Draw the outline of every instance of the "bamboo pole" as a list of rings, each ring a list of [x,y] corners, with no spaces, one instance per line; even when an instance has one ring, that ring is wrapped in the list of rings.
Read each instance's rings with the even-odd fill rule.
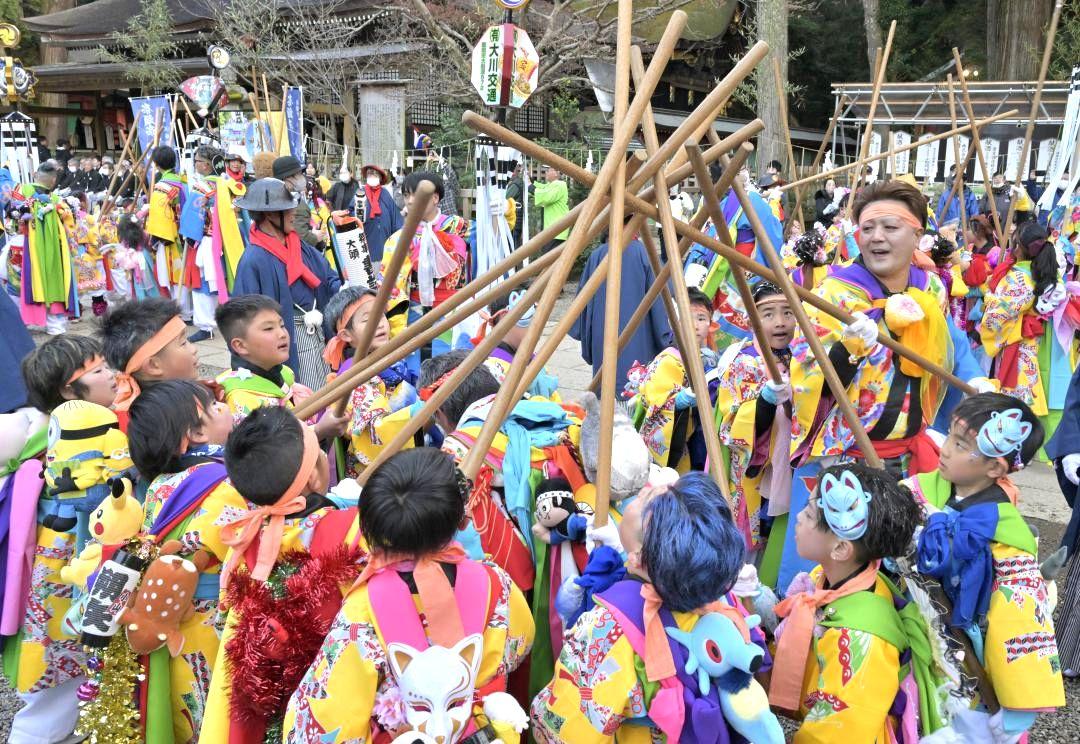
[[[780,62],[777,56],[772,56],[772,64],[775,84],[777,89],[781,120],[783,124],[787,154],[793,179],[798,179],[798,172],[791,139],[786,87],[783,80]],[[802,189],[795,189],[795,213],[801,225],[805,223],[802,211]]]
[[[867,158],[858,160],[822,173],[809,176],[786,185],[781,188],[782,192],[806,184],[829,178],[856,168],[862,167],[872,162],[934,142],[967,132],[971,129],[973,125],[969,124],[945,131],[923,140],[913,142]],[[1014,116],[1019,112],[1014,109],[974,122],[977,126],[982,127]]]
[[[153,185],[155,167],[152,160],[152,154],[159,144],[162,131],[163,121],[163,111],[159,108],[155,113],[155,128],[154,135],[150,149],[142,154],[139,160],[146,159],[147,163],[144,167],[144,172],[147,176],[145,184],[140,178],[136,183],[136,188],[135,192],[137,196],[141,187],[145,190],[148,196]]]
[[[1048,72],[1053,46],[1064,3],[1063,0],[1057,0],[1049,26],[1040,68],[1040,73],[1027,123],[1024,141],[1014,186],[1020,188],[1024,176],[1024,172],[1028,159],[1036,120],[1041,102],[1043,89]],[[1010,207],[1005,221],[1003,239],[1007,242],[1015,214],[1016,198],[1010,200]],[[1003,242],[1002,247],[1007,244]]]
[[[866,158],[869,153],[869,147],[871,142],[872,126],[878,98],[880,91],[877,81],[882,75],[884,49],[877,46],[872,75],[873,84],[870,107],[867,120],[867,128],[860,138],[859,143],[859,159]],[[849,175],[849,185],[853,192],[857,190],[863,174],[861,168],[857,174]]]
[[[116,163],[116,167],[114,170],[106,189],[106,198],[103,203],[102,208],[102,214],[107,213],[115,201],[113,194],[113,188],[119,175],[120,166],[125,158],[129,157],[134,161],[131,150],[131,146],[138,127],[138,118],[135,118],[132,125],[125,139]],[[127,175],[118,191],[122,190],[131,174],[134,170],[134,167]]]
[[[277,141],[274,137],[273,128],[271,124],[272,114],[272,105],[269,93],[267,79],[265,73],[262,76],[262,84],[267,117],[266,122],[267,132],[270,139],[270,151],[277,154],[278,150],[277,145]]]
[[[418,184],[395,249],[391,256],[376,294],[366,323],[362,329],[354,349],[353,364],[357,365],[369,352],[370,345],[380,321],[385,316],[385,309],[406,257],[409,253],[411,242],[436,190],[433,182],[424,180]],[[343,396],[335,405],[333,413],[337,416],[343,415],[348,398]]]
[[[674,266],[669,260],[661,269],[641,302],[620,334],[618,345],[619,354],[623,350],[635,333],[657,299],[666,288]],[[725,170],[715,187],[716,194],[725,193],[730,187],[730,183],[753,150],[753,146],[749,142],[741,144],[732,159],[731,167]],[[693,217],[689,224],[696,229],[701,229],[708,215],[706,210],[700,209]],[[683,236],[678,243],[680,255],[694,243],[692,239]],[[589,389],[594,391],[599,383],[600,375],[596,374],[590,382]]]
[[[638,88],[624,121],[620,122],[608,154],[582,211],[581,218],[574,226],[567,242],[567,248],[553,268],[552,280],[546,283],[543,296],[537,307],[534,318],[507,373],[507,383],[496,398],[474,446],[462,464],[462,469],[469,478],[475,478],[497,431],[514,403],[509,393],[516,385],[527,364],[529,355],[534,351],[560,292],[577,258],[585,247],[585,234],[600,210],[616,173],[624,161],[625,153],[646,105],[651,97],[688,18],[684,12],[676,10],[671,17],[647,71],[644,83]]]
[[[669,250],[667,265],[673,268],[669,273],[673,287],[676,313],[669,309],[669,320],[678,341],[681,335],[680,352],[695,395],[699,426],[703,432],[709,460],[709,471],[730,505],[732,500],[727,475],[724,471],[722,449],[717,430],[713,423],[715,419],[701,354],[692,329],[691,309],[685,278],[682,269],[682,256],[672,214],[670,201],[667,197],[668,186],[665,174],[661,171],[654,177],[663,239]],[[647,152],[654,155],[660,147],[651,105],[647,105],[643,114],[642,127]],[[644,67],[640,48],[635,46],[630,52],[630,65],[636,81],[644,75]],[[612,364],[618,359],[618,328],[610,340]],[[651,236],[647,236],[646,244],[651,254],[656,253]],[[605,334],[605,347],[609,339]],[[706,179],[703,184],[708,183],[706,165]],[[609,273],[609,291],[611,286]]]
[[[967,234],[968,226],[968,219],[966,201],[962,196],[964,188],[965,172],[959,169],[960,157],[960,146],[959,135],[952,139],[954,160],[958,168],[955,179],[959,186],[961,197],[959,201],[963,234]],[[953,77],[951,73],[947,75],[948,102],[952,126],[955,130],[957,121],[955,103],[955,95]],[[977,137],[977,129],[973,124],[972,131],[973,135]]]
[[[737,268],[731,272],[746,310],[755,339],[759,342],[761,355],[773,382],[779,384],[783,382],[783,376],[764,330],[760,315],[753,301],[752,293],[743,271]],[[715,225],[724,224],[723,213],[717,189],[703,189],[704,205]],[[688,145],[687,151],[698,178],[708,182],[709,174],[701,155],[701,148]],[[717,229],[717,234],[732,248],[730,233],[726,230]],[[738,166],[735,160],[730,160],[728,166],[729,168]]]
[[[278,145],[277,152],[281,155],[281,147],[285,142],[287,126],[286,125],[286,103],[290,85],[285,84],[282,86],[281,111],[281,117],[279,122],[275,141]]]
[[[258,96],[256,92],[252,92],[248,94],[248,98],[253,108],[255,114],[256,128],[260,148],[261,152],[266,150],[261,114],[258,102]]]
[[[794,285],[789,277],[777,251],[751,204],[743,186],[736,180],[733,184],[734,191],[774,274],[780,281],[779,285],[787,300],[823,374],[835,401],[853,434],[856,444],[862,452],[864,460],[870,467],[883,468],[883,462],[876,452],[862,423],[848,399],[846,386],[842,384],[836,371],[817,334],[816,328],[807,315]]]
[[[838,98],[833,115],[828,125],[812,165],[811,172],[816,172],[823,160],[824,154],[837,123],[842,109],[842,100]]]
[[[881,55],[880,62],[877,68],[864,137],[862,157],[865,157],[868,152],[876,110],[880,97],[880,92],[885,79],[888,65],[890,58],[897,25],[897,21],[893,20],[890,24],[884,49]],[[856,176],[853,192],[857,192],[862,184],[865,175],[861,169]]]
[[[954,178],[953,184],[951,188],[949,196],[939,210],[941,214],[946,214],[953,200],[957,197],[959,189],[962,187],[963,183],[962,179]],[[967,168],[974,156],[974,150],[970,148],[963,162],[963,166],[959,170],[966,172]]]
[[[991,190],[990,184],[993,173],[988,166],[978,127],[974,126],[972,130],[972,136],[978,158],[984,177],[994,226],[1000,240],[1004,242],[1004,236],[1002,230],[1002,225],[996,203]],[[954,47],[953,54],[962,94],[969,121],[975,121],[975,113],[971,100],[967,82],[958,49]],[[964,230],[967,226],[965,221]]]
[[[182,94],[178,94],[178,100],[183,106],[188,118],[195,129],[199,129],[199,123],[186,101],[186,97]]]
[[[612,260],[609,265],[606,287],[601,389],[599,414],[601,431],[612,431],[618,390],[617,345],[620,319],[622,260]],[[629,104],[631,27],[633,10],[631,0],[618,0],[617,13],[617,42],[615,66],[614,122],[625,121]],[[618,161],[611,187],[611,205],[609,215],[609,254],[619,256],[629,241],[623,226],[626,167],[625,158]],[[595,482],[596,498],[594,513],[594,525],[600,527],[607,523],[610,494],[611,463],[613,443],[611,437],[600,437],[598,449],[597,470]],[[658,201],[667,201],[663,187],[657,183]],[[650,109],[646,102],[644,110]]]

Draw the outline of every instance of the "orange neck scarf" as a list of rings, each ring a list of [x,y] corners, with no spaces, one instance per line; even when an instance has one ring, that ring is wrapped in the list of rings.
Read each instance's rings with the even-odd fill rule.
[[[181,333],[185,331],[186,325],[179,316],[175,316],[149,339],[132,355],[123,371],[117,374],[117,394],[112,407],[116,411],[128,411],[131,404],[141,391],[140,387],[134,376],[146,363],[153,356],[160,352]]]
[[[783,632],[777,644],[769,696],[770,703],[786,711],[797,711],[799,707],[806,664],[810,648],[817,610],[838,599],[873,587],[876,581],[880,561],[874,561],[865,570],[849,579],[839,589],[827,590],[823,588],[825,580],[824,573],[819,577],[814,593],[800,593],[789,597],[775,606],[776,616],[788,618]]]
[[[286,517],[301,511],[306,507],[307,501],[304,492],[318,461],[319,449],[318,441],[313,429],[303,425],[304,439],[304,450],[300,466],[293,481],[279,500],[272,505],[258,507],[242,513],[225,526],[221,532],[221,541],[232,549],[221,571],[221,586],[227,587],[230,576],[244,558],[245,554],[258,537],[259,543],[255,564],[250,573],[253,580],[266,581],[277,559],[283,536]]]
[[[376,574],[386,570],[408,570],[410,565],[430,637],[435,644],[450,647],[459,642],[465,635],[454,591],[440,563],[460,564],[468,559],[463,547],[454,541],[439,552],[418,558],[380,551],[373,552],[369,562],[354,584],[353,590],[365,584]]]

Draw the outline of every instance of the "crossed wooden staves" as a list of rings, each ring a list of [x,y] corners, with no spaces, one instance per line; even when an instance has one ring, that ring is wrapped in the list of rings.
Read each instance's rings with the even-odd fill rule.
[[[402,267],[409,245],[434,190],[431,182],[421,181],[355,350],[353,366],[300,405],[295,412],[303,420],[332,403],[341,412],[352,388],[417,350],[496,299],[531,280],[524,297],[508,311],[359,477],[359,482],[409,442],[466,376],[481,364],[534,303],[537,309],[482,427],[461,466],[468,479],[476,478],[497,432],[515,403],[520,400],[589,302],[606,282],[602,369],[592,385],[600,384],[600,431],[611,432],[619,383],[615,376],[618,355],[659,296],[665,307],[681,357],[687,366],[706,443],[710,472],[729,502],[731,495],[701,358],[694,337],[681,257],[694,242],[710,249],[736,267],[733,276],[772,380],[781,382],[781,372],[762,331],[745,271],[780,286],[868,465],[882,465],[803,306],[804,302],[848,324],[853,316],[791,281],[737,174],[754,148],[749,141],[764,129],[757,118],[721,140],[712,125],[736,88],[768,54],[768,44],[756,42],[665,142],[660,143],[649,102],[688,19],[684,12],[675,10],[647,68],[629,38],[631,0],[620,0],[613,142],[599,172],[595,175],[495,122],[468,110],[461,120],[472,129],[558,170],[590,189],[588,196],[568,213],[397,335],[392,343],[369,353],[370,344]],[[621,254],[647,218],[658,221],[668,254],[666,263],[647,229],[640,233],[657,277],[623,330],[619,333]],[[579,255],[607,226],[610,250],[545,340],[541,336]],[[768,268],[734,250],[719,200],[732,189],[768,261]],[[673,219],[667,189],[693,174],[702,186],[705,206],[689,223]],[[608,516],[612,442],[610,435],[600,439],[596,484],[595,525],[604,525]],[[879,333],[878,342],[969,394],[975,391],[966,382],[885,334]],[[843,173],[926,143],[923,139],[790,184],[788,189]],[[1009,111],[935,135],[940,140],[989,124],[1017,113]],[[628,156],[627,147],[640,126],[647,149]],[[572,229],[567,242],[540,256],[541,249],[568,227]],[[707,164],[718,160],[725,166],[721,177],[713,184]],[[717,228],[715,238],[701,231],[707,216]],[[632,73],[635,94],[628,97]]]

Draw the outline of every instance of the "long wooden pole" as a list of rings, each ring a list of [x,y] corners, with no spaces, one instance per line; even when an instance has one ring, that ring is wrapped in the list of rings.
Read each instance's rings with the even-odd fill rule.
[[[113,188],[119,175],[120,167],[126,156],[134,161],[131,150],[131,146],[138,127],[139,118],[135,118],[131,127],[124,141],[120,154],[117,159],[116,166],[111,177],[106,190],[106,197],[102,206],[102,214],[107,213],[115,201],[113,194]],[[126,175],[123,183],[118,191],[122,190],[127,181],[134,169]]]
[[[688,18],[684,12],[676,10],[671,17],[647,71],[644,83],[638,89],[623,121],[618,123],[612,146],[597,177],[594,187],[586,199],[581,218],[574,226],[567,241],[567,248],[553,268],[552,281],[546,283],[532,323],[527,330],[507,373],[506,383],[496,398],[473,447],[462,464],[462,469],[469,478],[475,478],[497,432],[515,402],[510,393],[526,368],[529,356],[535,349],[556,301],[577,258],[586,246],[585,237],[589,227],[599,212],[617,172],[624,163],[625,153],[646,105],[651,97]]]
[[[890,25],[885,46],[876,68],[874,84],[872,91],[871,100],[859,159],[864,159],[868,154],[876,110],[880,96],[881,87],[884,83],[897,23],[894,19]],[[859,170],[855,177],[852,191],[857,192],[862,184],[864,176],[863,170]]]
[[[957,197],[959,190],[963,184],[963,180],[955,177],[951,188],[949,196],[944,203],[939,211],[938,219],[940,219],[940,215],[947,214],[953,200]],[[967,168],[974,156],[974,149],[970,148],[964,159],[962,167],[957,170],[965,173]]]
[[[619,390],[617,344],[620,321],[622,260],[614,260],[609,263],[606,287],[601,389],[599,414],[601,431],[613,430],[617,394]],[[631,0],[618,0],[617,41],[615,67],[614,122],[621,122],[625,120],[629,104],[631,27],[633,10]],[[626,168],[625,159],[620,159],[611,186],[611,205],[609,215],[609,255],[619,256],[631,237],[625,233],[623,224]],[[596,495],[594,525],[603,527],[607,522],[610,493],[611,464],[613,443],[611,437],[600,437],[595,481]],[[658,201],[666,201],[662,185],[657,183]]]
[[[717,430],[713,423],[715,419],[701,354],[692,326],[692,313],[685,278],[682,269],[682,254],[674,224],[670,201],[667,197],[668,185],[664,174],[661,170],[654,178],[663,240],[668,247],[667,265],[672,267],[670,274],[677,314],[669,312],[669,320],[677,338],[682,335],[681,355],[695,395],[699,426],[703,433],[709,460],[709,470],[727,500],[732,502],[727,475],[724,471],[723,453]],[[642,122],[642,127],[647,153],[654,154],[659,148],[659,141],[651,106],[646,106]],[[640,48],[635,46],[631,51],[631,67],[636,81],[644,75],[644,67]],[[612,357],[618,358],[618,332],[616,328],[612,345]],[[706,179],[702,184],[708,184],[706,165]]]
[[[787,89],[784,83],[780,61],[776,55],[771,57],[774,77],[774,81],[777,91],[780,113],[785,139],[786,150],[788,158],[790,171],[793,180],[797,180],[798,174],[791,137],[787,96]],[[795,189],[795,214],[800,223],[804,225],[804,219],[802,211],[802,189]]]
[[[961,197],[959,201],[963,234],[967,234],[968,226],[968,218],[966,204],[966,199],[963,198],[965,171],[959,169],[960,155],[960,143],[959,136],[952,138],[954,161],[958,167],[955,178],[959,186]],[[951,124],[955,130],[957,122],[955,104],[955,95],[953,77],[951,73],[947,75],[948,100]],[[972,131],[973,135],[977,138],[977,129],[973,124]]]
[[[816,172],[819,167],[823,159],[825,150],[828,146],[830,139],[838,121],[842,108],[842,98],[838,98],[833,115],[828,125],[811,167],[811,172]]]
[[[673,265],[669,260],[661,269],[641,302],[620,334],[618,346],[620,354],[641,324],[662,292],[667,290],[668,282],[673,270]],[[732,165],[724,171],[715,188],[716,194],[725,193],[730,187],[730,183],[753,150],[753,146],[749,142],[741,144],[732,159]],[[696,229],[701,229],[708,215],[706,210],[702,209],[695,214],[689,224]],[[678,243],[680,255],[692,245],[694,240],[683,236]],[[595,390],[601,378],[598,372],[590,381],[589,390]]]
[[[434,183],[425,180],[418,184],[395,249],[391,256],[381,282],[374,298],[367,321],[362,329],[354,349],[353,364],[357,365],[367,355],[379,323],[384,317],[387,303],[395,286],[406,256],[409,255],[411,243],[435,192]],[[334,412],[338,417],[343,414],[348,398],[343,396],[335,405]]]
[[[1014,184],[1019,189],[1024,177],[1024,172],[1030,152],[1031,144],[1052,53],[1053,46],[1064,3],[1063,0],[1057,0],[1049,26],[1040,68],[1040,72],[1026,127],[1024,142]],[[1017,201],[1014,197],[1010,202],[1010,207],[1005,221],[1004,228],[1003,240],[1008,241],[1015,215],[1015,206]],[[1003,241],[1002,248],[1007,244]]]
[[[993,220],[994,227],[1000,241],[1004,240],[1001,220],[990,184],[993,173],[988,165],[981,139],[978,126],[972,127],[972,136],[981,169],[983,173],[987,190],[987,196]],[[975,122],[975,111],[970,96],[967,80],[958,49],[954,46],[953,53],[958,78],[969,121]],[[965,221],[965,231],[967,226]],[[1004,245],[1002,241],[1000,245]]]
[[[266,151],[265,134],[263,128],[263,122],[258,101],[257,86],[257,81],[255,85],[256,90],[248,94],[248,98],[253,108],[256,122],[256,127],[260,149]]]
[[[759,344],[763,360],[773,381],[778,384],[784,380],[768,338],[765,333],[761,318],[754,303],[752,293],[743,271],[735,268],[731,273],[747,313],[753,334]],[[715,225],[725,224],[719,196],[715,188],[703,189],[704,205]],[[688,153],[698,178],[708,184],[709,174],[698,147],[687,145]],[[717,235],[732,248],[730,233],[725,229],[717,229]],[[735,160],[730,160],[728,168],[735,166]]]
[[[780,189],[784,191],[806,184],[829,178],[856,168],[862,167],[870,163],[907,151],[969,131],[973,126],[969,124],[954,129],[942,132],[931,137],[883,152],[833,169],[819,174],[813,174],[797,181],[785,185]],[[1005,112],[979,120],[976,124],[981,127],[1015,116],[1018,112],[1015,108]]]
[[[286,104],[288,93],[290,87],[286,84],[282,86],[281,111],[281,117],[279,121],[275,141],[277,144],[277,153],[281,154],[282,147],[285,143],[286,139]]]
[[[883,462],[874,448],[864,427],[849,400],[846,387],[841,381],[817,334],[816,328],[806,313],[795,286],[788,275],[776,249],[752,205],[743,186],[736,180],[732,186],[755,235],[759,245],[772,269],[806,339],[838,407],[852,432],[855,441],[868,465],[877,468],[883,467]]]

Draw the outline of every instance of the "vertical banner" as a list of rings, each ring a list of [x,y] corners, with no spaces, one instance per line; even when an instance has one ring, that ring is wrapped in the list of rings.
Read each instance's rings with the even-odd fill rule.
[[[895,155],[892,161],[895,162],[896,171],[893,175],[909,173],[910,167],[911,150],[906,150]],[[892,145],[891,149],[896,149],[910,145],[911,141],[911,137],[910,133],[903,131],[898,131],[893,133],[892,138]]]
[[[980,176],[979,181],[985,183],[989,182],[994,174],[998,169],[998,164],[1000,152],[1000,144],[998,140],[991,138],[982,138],[981,143],[988,173],[983,173],[981,166],[977,165],[976,170]]]
[[[936,179],[938,165],[940,154],[940,140],[922,144],[916,150],[915,176],[925,181],[931,181]],[[927,134],[920,137],[920,141],[930,139],[933,135]]]
[[[1025,140],[1022,136],[1009,141],[1007,151],[1007,156],[1005,172],[1006,178],[1009,182],[1015,181],[1018,174],[1018,167],[1025,180],[1028,174],[1031,157],[1031,153],[1029,149],[1027,164],[1020,165],[1020,160]]]
[[[1052,138],[1041,140],[1038,147],[1037,162],[1037,170],[1044,173],[1050,170],[1051,164],[1057,145],[1057,140]]]
[[[289,153],[302,162],[308,161],[304,149],[303,108],[303,89],[299,87],[289,87],[287,91],[284,106],[286,121],[287,139],[289,146]]]
[[[382,83],[378,84],[365,82],[359,86],[357,98],[360,124],[360,165],[375,164],[385,167],[390,163],[394,153],[401,149],[406,125],[405,117],[406,105],[403,86]]]
[[[955,149],[952,137],[942,141],[945,143],[945,166],[944,175],[946,182],[949,182],[949,173],[952,167],[957,164],[955,156]],[[970,145],[970,138],[960,135],[956,138],[959,140],[959,151],[960,165],[965,162],[968,149]]]
[[[152,147],[154,141],[158,111],[161,111],[161,133],[159,144],[173,146],[172,133],[169,125],[172,119],[171,114],[171,104],[168,96],[150,96],[129,99],[133,115],[138,123],[138,137],[141,151],[146,154]]]

